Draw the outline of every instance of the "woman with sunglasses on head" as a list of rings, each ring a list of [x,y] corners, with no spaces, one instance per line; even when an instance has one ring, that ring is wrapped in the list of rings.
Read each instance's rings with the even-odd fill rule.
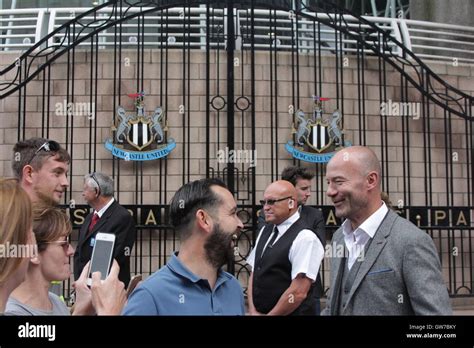
[[[69,260],[74,251],[73,247],[69,244],[69,237],[72,227],[68,217],[63,211],[56,207],[35,206],[33,213],[33,229],[38,247],[38,254],[30,260],[25,280],[11,294],[8,300],[5,313],[9,315],[70,315],[69,310],[63,301],[56,295],[48,291],[52,281],[62,281],[68,279],[71,273]]]
[[[17,257],[7,257],[3,254],[0,258],[0,313],[4,313],[5,305],[10,294],[25,278],[28,266],[30,254],[33,254],[36,246],[34,235],[32,231],[32,211],[30,199],[26,193],[20,186],[17,180],[13,179],[0,179],[0,243],[3,247],[3,250],[8,249],[9,251],[15,249],[25,252],[25,255],[14,255]]]

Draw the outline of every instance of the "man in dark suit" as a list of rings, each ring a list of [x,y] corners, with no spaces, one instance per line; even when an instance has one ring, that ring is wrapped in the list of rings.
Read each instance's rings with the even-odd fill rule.
[[[291,166],[286,168],[282,171],[281,178],[292,183],[296,190],[297,194],[297,201],[301,218],[305,220],[310,228],[315,232],[324,246],[326,243],[325,222],[321,211],[315,208],[306,205],[307,201],[311,195],[311,182],[315,175],[306,168],[302,167]]]
[[[84,267],[91,258],[96,235],[99,232],[112,233],[116,235],[114,250],[114,257],[117,261],[120,267],[119,278],[127,287],[130,280],[130,256],[135,240],[135,224],[134,220],[128,211],[119,204],[113,197],[114,193],[113,179],[102,173],[96,172],[91,174],[87,174],[84,181],[83,196],[85,200],[95,211],[87,216],[79,234],[78,242],[74,256],[74,276],[76,281],[79,278]]]
[[[315,176],[308,168],[293,166],[291,166],[284,169],[281,174],[281,178],[292,183],[296,190],[297,196],[298,210],[300,217],[305,223],[306,227],[314,231],[325,248],[326,242],[325,223],[322,212],[315,208],[305,205],[311,194],[311,182]],[[320,299],[324,293],[320,275],[318,274],[315,284],[314,292],[313,292],[316,299],[316,315],[320,315]],[[258,223],[258,231],[260,232],[265,225],[265,217],[262,209],[259,214]]]
[[[433,242],[429,235],[388,208],[381,198],[381,166],[374,152],[367,147],[355,146],[339,151],[328,163],[326,176],[328,184],[327,194],[334,203],[336,216],[345,220],[341,227],[335,232],[331,245],[333,253],[331,257],[331,283],[327,306],[323,314],[334,315],[451,315],[452,311],[448,293],[442,276],[440,261]],[[337,251],[344,250],[344,254]]]

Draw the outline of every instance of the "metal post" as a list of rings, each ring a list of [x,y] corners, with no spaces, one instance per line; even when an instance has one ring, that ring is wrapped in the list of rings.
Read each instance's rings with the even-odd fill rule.
[[[234,73],[234,62],[235,40],[234,15],[234,0],[227,0],[227,45],[226,49],[227,53],[227,146],[229,151],[234,150]],[[227,185],[230,191],[234,194],[234,163],[227,163],[228,175]]]
[[[375,17],[379,16],[378,15],[378,13],[376,4],[375,0],[371,0],[372,15]]]
[[[395,0],[390,0],[391,12],[391,18],[396,18],[396,4]]]
[[[227,146],[229,151],[234,150],[234,71],[234,61],[235,39],[234,14],[234,4],[233,0],[227,0],[227,48],[226,46],[227,53]],[[229,190],[234,194],[235,190],[234,183],[234,163],[229,161],[228,160],[227,167],[228,170],[227,175],[227,185]],[[231,258],[227,265],[227,271],[233,275],[235,272],[235,264],[234,257]]]
[[[12,30],[13,22],[11,21],[9,21],[7,26],[8,28],[7,33],[7,37],[5,41],[5,51],[9,50],[10,38],[11,33],[12,35]],[[16,8],[16,0],[12,0],[11,6],[11,10],[17,9]],[[14,15],[12,14],[8,17],[11,19],[15,18],[14,17]]]

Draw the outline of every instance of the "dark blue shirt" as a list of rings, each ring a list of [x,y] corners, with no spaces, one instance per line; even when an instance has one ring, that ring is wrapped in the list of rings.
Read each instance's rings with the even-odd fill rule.
[[[214,289],[211,289],[207,280],[201,278],[194,274],[173,254],[168,263],[145,281],[132,293],[122,314],[127,315],[245,315],[243,291],[237,279],[229,273],[219,270],[217,279]]]

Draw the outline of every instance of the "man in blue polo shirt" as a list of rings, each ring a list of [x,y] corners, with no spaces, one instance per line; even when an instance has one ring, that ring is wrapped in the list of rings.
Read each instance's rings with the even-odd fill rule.
[[[180,251],[173,254],[167,264],[141,284],[131,295],[123,312],[124,315],[244,315],[244,300],[242,288],[236,278],[220,269],[232,255],[234,247],[234,240],[243,225],[237,214],[237,207],[234,198],[221,181],[216,179],[201,179],[184,185],[177,191],[170,204],[170,219],[181,239]]]

